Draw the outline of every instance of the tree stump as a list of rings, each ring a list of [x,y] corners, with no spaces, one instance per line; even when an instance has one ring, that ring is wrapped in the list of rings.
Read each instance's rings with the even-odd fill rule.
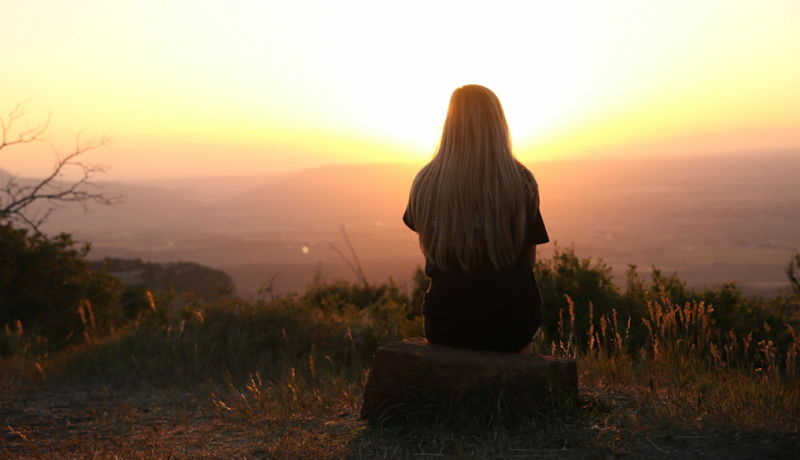
[[[413,338],[383,346],[376,351],[374,367],[368,377],[360,416],[366,419],[373,418],[384,410],[404,401],[409,390],[423,388],[433,393],[457,399],[468,392],[504,390],[511,404],[517,409],[536,409],[536,393],[551,392],[555,390],[564,391],[576,397],[578,393],[577,362],[573,359],[556,357],[470,350],[431,344],[423,338]]]

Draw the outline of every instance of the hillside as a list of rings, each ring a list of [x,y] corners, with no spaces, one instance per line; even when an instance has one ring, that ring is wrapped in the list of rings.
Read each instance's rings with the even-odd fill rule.
[[[200,300],[207,301],[215,300],[225,293],[235,293],[235,286],[229,275],[224,272],[206,267],[195,263],[187,262],[157,263],[144,262],[139,259],[125,259],[107,258],[102,260],[91,262],[91,266],[93,270],[107,269],[109,273],[120,278],[124,285],[129,288],[162,289],[172,289],[179,295],[188,292],[193,292]]]

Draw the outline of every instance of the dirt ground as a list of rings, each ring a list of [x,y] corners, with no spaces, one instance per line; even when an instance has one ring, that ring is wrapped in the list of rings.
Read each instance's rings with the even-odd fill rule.
[[[87,385],[36,386],[4,383],[0,387],[0,459],[54,458],[109,458],[156,459],[169,458],[240,459],[267,458],[476,458],[468,452],[450,452],[434,438],[413,441],[368,433],[367,424],[351,413],[340,413],[329,419],[299,421],[289,426],[258,427],[252,423],[221,416],[211,408],[201,386],[191,391],[143,387],[116,389]],[[776,436],[710,430],[702,436],[673,436],[662,432],[644,439],[632,439],[619,432],[621,442],[612,448],[606,458],[640,459],[683,459],[688,458],[738,460],[753,459],[800,459],[800,433]],[[495,450],[484,458],[532,459],[553,458],[595,458],[595,454],[568,448],[558,449],[516,449],[511,447]]]
[[[109,390],[103,387],[7,387],[0,389],[0,423],[3,427],[0,458],[50,458],[54,457],[97,458],[247,458],[254,449],[253,435],[235,426],[223,426],[218,418],[202,410],[201,405],[191,394],[172,391],[145,389]]]

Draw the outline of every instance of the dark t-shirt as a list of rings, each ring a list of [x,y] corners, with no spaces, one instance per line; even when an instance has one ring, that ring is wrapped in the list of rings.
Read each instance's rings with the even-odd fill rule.
[[[518,352],[528,344],[541,324],[542,297],[527,256],[526,244],[546,244],[549,240],[538,206],[535,215],[527,218],[525,243],[512,266],[497,270],[488,261],[469,274],[460,267],[444,271],[435,266],[430,260],[426,260],[425,274],[432,280],[423,302],[422,311],[425,318],[425,334],[428,342],[463,348],[510,352]],[[415,230],[405,211],[403,221],[411,230]]]

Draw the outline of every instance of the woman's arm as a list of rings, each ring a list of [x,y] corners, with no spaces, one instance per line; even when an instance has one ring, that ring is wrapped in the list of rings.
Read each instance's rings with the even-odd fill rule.
[[[531,268],[535,268],[536,252],[536,245],[534,244],[527,244],[526,246],[527,256],[530,263]]]

